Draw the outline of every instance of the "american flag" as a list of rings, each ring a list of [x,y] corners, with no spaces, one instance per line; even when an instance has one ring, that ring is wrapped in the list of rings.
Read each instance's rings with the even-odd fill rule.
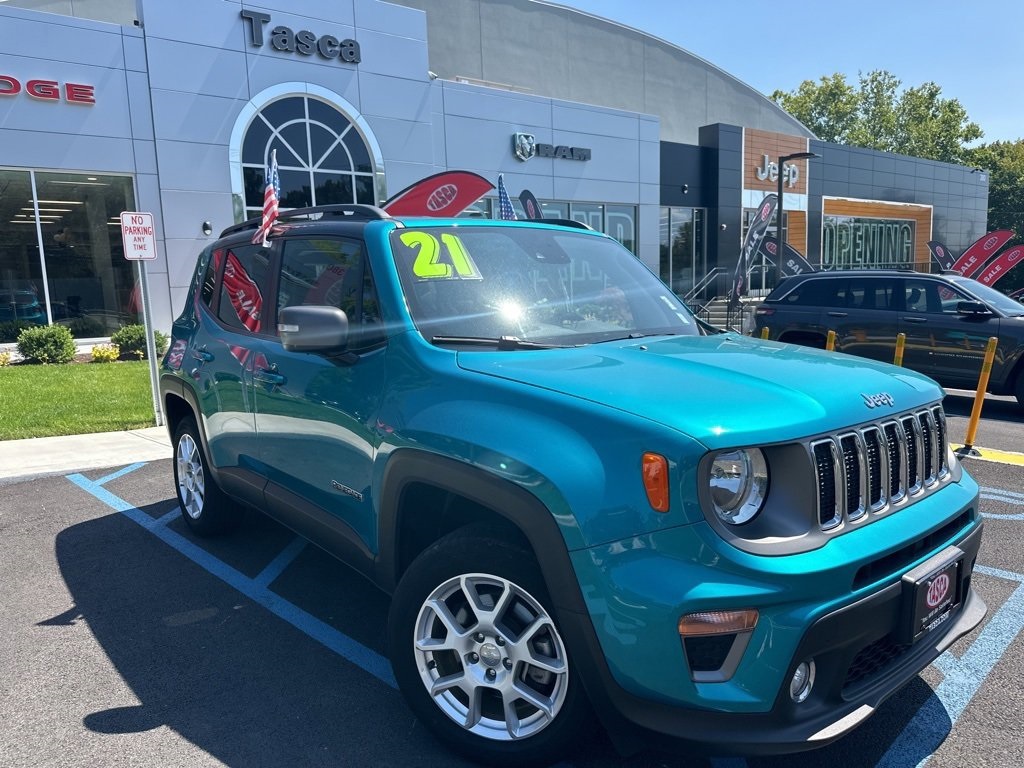
[[[517,216],[514,209],[511,201],[504,184],[503,178],[503,174],[499,174],[498,179],[499,220],[517,220]]]
[[[264,247],[269,247],[268,236],[278,216],[278,209],[280,190],[280,182],[276,157],[276,148],[271,153],[271,161],[266,173],[267,182],[265,188],[262,219],[262,223],[253,236],[252,240],[253,244],[260,244]]]

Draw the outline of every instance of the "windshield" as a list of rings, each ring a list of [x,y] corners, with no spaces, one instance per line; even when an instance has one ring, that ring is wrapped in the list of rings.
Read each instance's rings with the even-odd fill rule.
[[[413,320],[424,337],[438,343],[457,343],[458,339],[498,339],[505,337],[552,345],[574,345],[659,334],[699,335],[696,321],[680,300],[632,254],[613,240],[584,233],[518,226],[452,226],[397,230],[391,234],[392,247]]]
[[[1002,313],[1011,316],[1024,316],[1024,305],[995,289],[991,287],[972,279],[961,277],[954,277],[950,279],[956,284],[966,289]]]

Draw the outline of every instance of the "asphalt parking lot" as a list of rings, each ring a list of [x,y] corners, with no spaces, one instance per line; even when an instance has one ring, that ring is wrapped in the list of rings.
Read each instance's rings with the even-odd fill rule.
[[[0,488],[0,584],[0,766],[463,766],[420,728],[396,691],[383,644],[388,599],[347,568],[255,512],[235,535],[210,542],[192,538],[181,521],[173,495],[170,460],[15,483]],[[990,608],[986,623],[895,696],[860,730],[823,751],[777,758],[696,758],[653,752],[620,759],[604,737],[597,733],[562,766],[711,766],[715,768],[802,768],[806,766],[1019,766],[1024,752],[1024,734],[1019,724],[1020,689],[1024,671],[1024,467],[968,459],[967,466],[982,485],[986,532],[975,583]]]

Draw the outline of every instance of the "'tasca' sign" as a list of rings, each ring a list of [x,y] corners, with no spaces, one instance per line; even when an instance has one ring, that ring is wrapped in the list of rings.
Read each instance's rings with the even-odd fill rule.
[[[21,93],[42,101],[59,101],[62,97],[67,103],[89,105],[96,104],[94,86],[68,82],[63,84],[55,80],[41,79],[30,79],[23,84],[19,79],[9,75],[0,75],[0,96],[15,96]]]
[[[279,25],[270,30],[270,44],[276,50],[309,56],[315,54],[327,59],[337,59],[342,62],[358,64],[361,60],[360,48],[358,42],[352,39],[340,39],[331,35],[318,36],[307,30],[296,32],[288,27]],[[264,44],[264,28],[271,20],[270,14],[249,10],[241,10],[240,14],[247,29],[250,45],[261,48]]]

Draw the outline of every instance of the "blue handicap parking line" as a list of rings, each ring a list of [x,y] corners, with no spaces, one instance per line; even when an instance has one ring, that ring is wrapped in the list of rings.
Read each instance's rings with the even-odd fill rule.
[[[80,474],[67,475],[67,479],[96,498],[107,506],[122,514],[216,577],[339,655],[393,688],[397,685],[388,659],[294,605],[270,590],[269,584],[303,548],[294,542],[255,579],[246,576],[166,526],[168,521],[179,514],[177,507],[156,520],[104,488],[102,484],[145,465],[133,465],[98,481],[92,481]],[[271,569],[279,569],[275,575]]]
[[[1013,506],[1024,507],[1024,493],[989,487],[981,487],[981,499],[996,501]],[[983,512],[982,516],[988,518],[1010,520],[1024,520],[1024,512],[1018,513],[1001,513]]]
[[[947,651],[933,665],[943,673],[944,679],[906,727],[875,768],[907,768],[924,766],[936,749],[940,746],[1003,654],[1024,627],[1024,575],[978,565],[974,572],[993,577],[1018,582],[1018,586],[1010,597],[994,614],[962,656],[958,658]]]
[[[943,680],[879,761],[875,768],[922,768],[945,739],[992,670],[1024,627],[1024,575],[977,564],[975,573],[1019,583],[1010,597],[993,615],[960,659],[945,651],[933,664],[943,675]],[[177,507],[155,519],[104,488],[104,484],[146,465],[142,463],[129,466],[94,482],[80,474],[68,475],[67,479],[148,531],[202,568],[328,648],[393,688],[397,687],[388,659],[270,591],[269,586],[304,549],[307,541],[297,536],[256,578],[249,578],[169,528],[166,524],[179,515]],[[1024,506],[1024,494],[995,488],[982,488],[982,498]],[[744,758],[711,758],[712,768],[746,768],[748,764]],[[1024,520],[1024,515],[1002,515],[983,513],[987,517]]]

